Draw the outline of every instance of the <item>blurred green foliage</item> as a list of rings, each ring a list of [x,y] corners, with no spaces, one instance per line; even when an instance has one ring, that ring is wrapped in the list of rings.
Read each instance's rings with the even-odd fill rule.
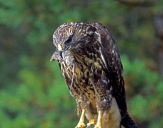
[[[153,16],[163,11],[163,1],[161,0],[152,7],[131,7],[126,5],[120,4],[114,0],[87,0],[80,1],[68,0],[12,0],[8,1],[0,0],[0,83],[0,128],[67,128],[74,127],[77,122],[75,107],[75,103],[73,99],[70,95],[62,76],[57,63],[49,62],[49,58],[55,49],[52,44],[52,35],[57,26],[63,23],[73,21],[95,21],[100,22],[107,26],[113,34],[119,48],[121,54],[124,67],[124,73],[126,84],[128,107],[133,116],[142,128],[162,128],[163,124],[162,116],[163,114],[163,92],[163,81],[158,72],[157,51],[158,46],[156,42],[155,31],[153,20]]]

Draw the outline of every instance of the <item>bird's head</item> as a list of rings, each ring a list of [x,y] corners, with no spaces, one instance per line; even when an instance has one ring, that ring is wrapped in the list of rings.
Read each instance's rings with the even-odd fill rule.
[[[80,51],[81,52],[80,50],[84,49],[87,44],[88,43],[89,43],[92,38],[94,33],[96,30],[97,29],[89,24],[76,22],[77,23],[72,23],[72,22],[70,23],[66,23],[62,25],[57,28],[53,35],[53,44],[55,45],[56,49],[56,50],[53,54],[51,58],[51,60],[62,60],[66,57],[68,56],[72,58],[76,55],[79,55]]]

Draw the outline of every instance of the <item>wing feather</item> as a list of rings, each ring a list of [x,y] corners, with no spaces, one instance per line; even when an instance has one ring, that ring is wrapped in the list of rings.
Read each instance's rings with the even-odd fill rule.
[[[108,78],[111,82],[113,89],[113,95],[115,98],[120,109],[122,118],[127,114],[127,109],[125,95],[124,82],[122,74],[123,70],[123,69],[119,53],[113,38],[112,37],[108,30],[100,24],[95,22],[93,26],[97,28],[97,33],[99,42],[101,45],[101,59],[102,59],[105,66]]]

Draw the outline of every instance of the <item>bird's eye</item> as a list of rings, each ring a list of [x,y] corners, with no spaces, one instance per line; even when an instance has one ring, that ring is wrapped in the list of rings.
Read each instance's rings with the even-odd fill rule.
[[[69,44],[72,40],[73,39],[73,35],[68,36],[70,37],[65,41],[65,44]]]

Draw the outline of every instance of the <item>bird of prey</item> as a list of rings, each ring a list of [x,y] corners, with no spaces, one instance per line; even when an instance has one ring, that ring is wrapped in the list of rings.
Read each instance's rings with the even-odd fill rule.
[[[57,28],[53,35],[53,43],[57,50],[53,54],[50,60],[56,60],[59,62],[60,68],[70,91],[71,95],[75,98],[77,105],[77,111],[81,116],[76,128],[83,128],[88,127],[93,125],[96,128],[123,128],[121,127],[130,128],[137,128],[136,124],[129,115],[126,104],[124,84],[122,73],[123,68],[121,63],[120,56],[117,49],[116,45],[108,29],[99,23],[90,23],[74,22],[70,22],[62,25]],[[85,119],[87,120],[87,125],[85,120]]]

